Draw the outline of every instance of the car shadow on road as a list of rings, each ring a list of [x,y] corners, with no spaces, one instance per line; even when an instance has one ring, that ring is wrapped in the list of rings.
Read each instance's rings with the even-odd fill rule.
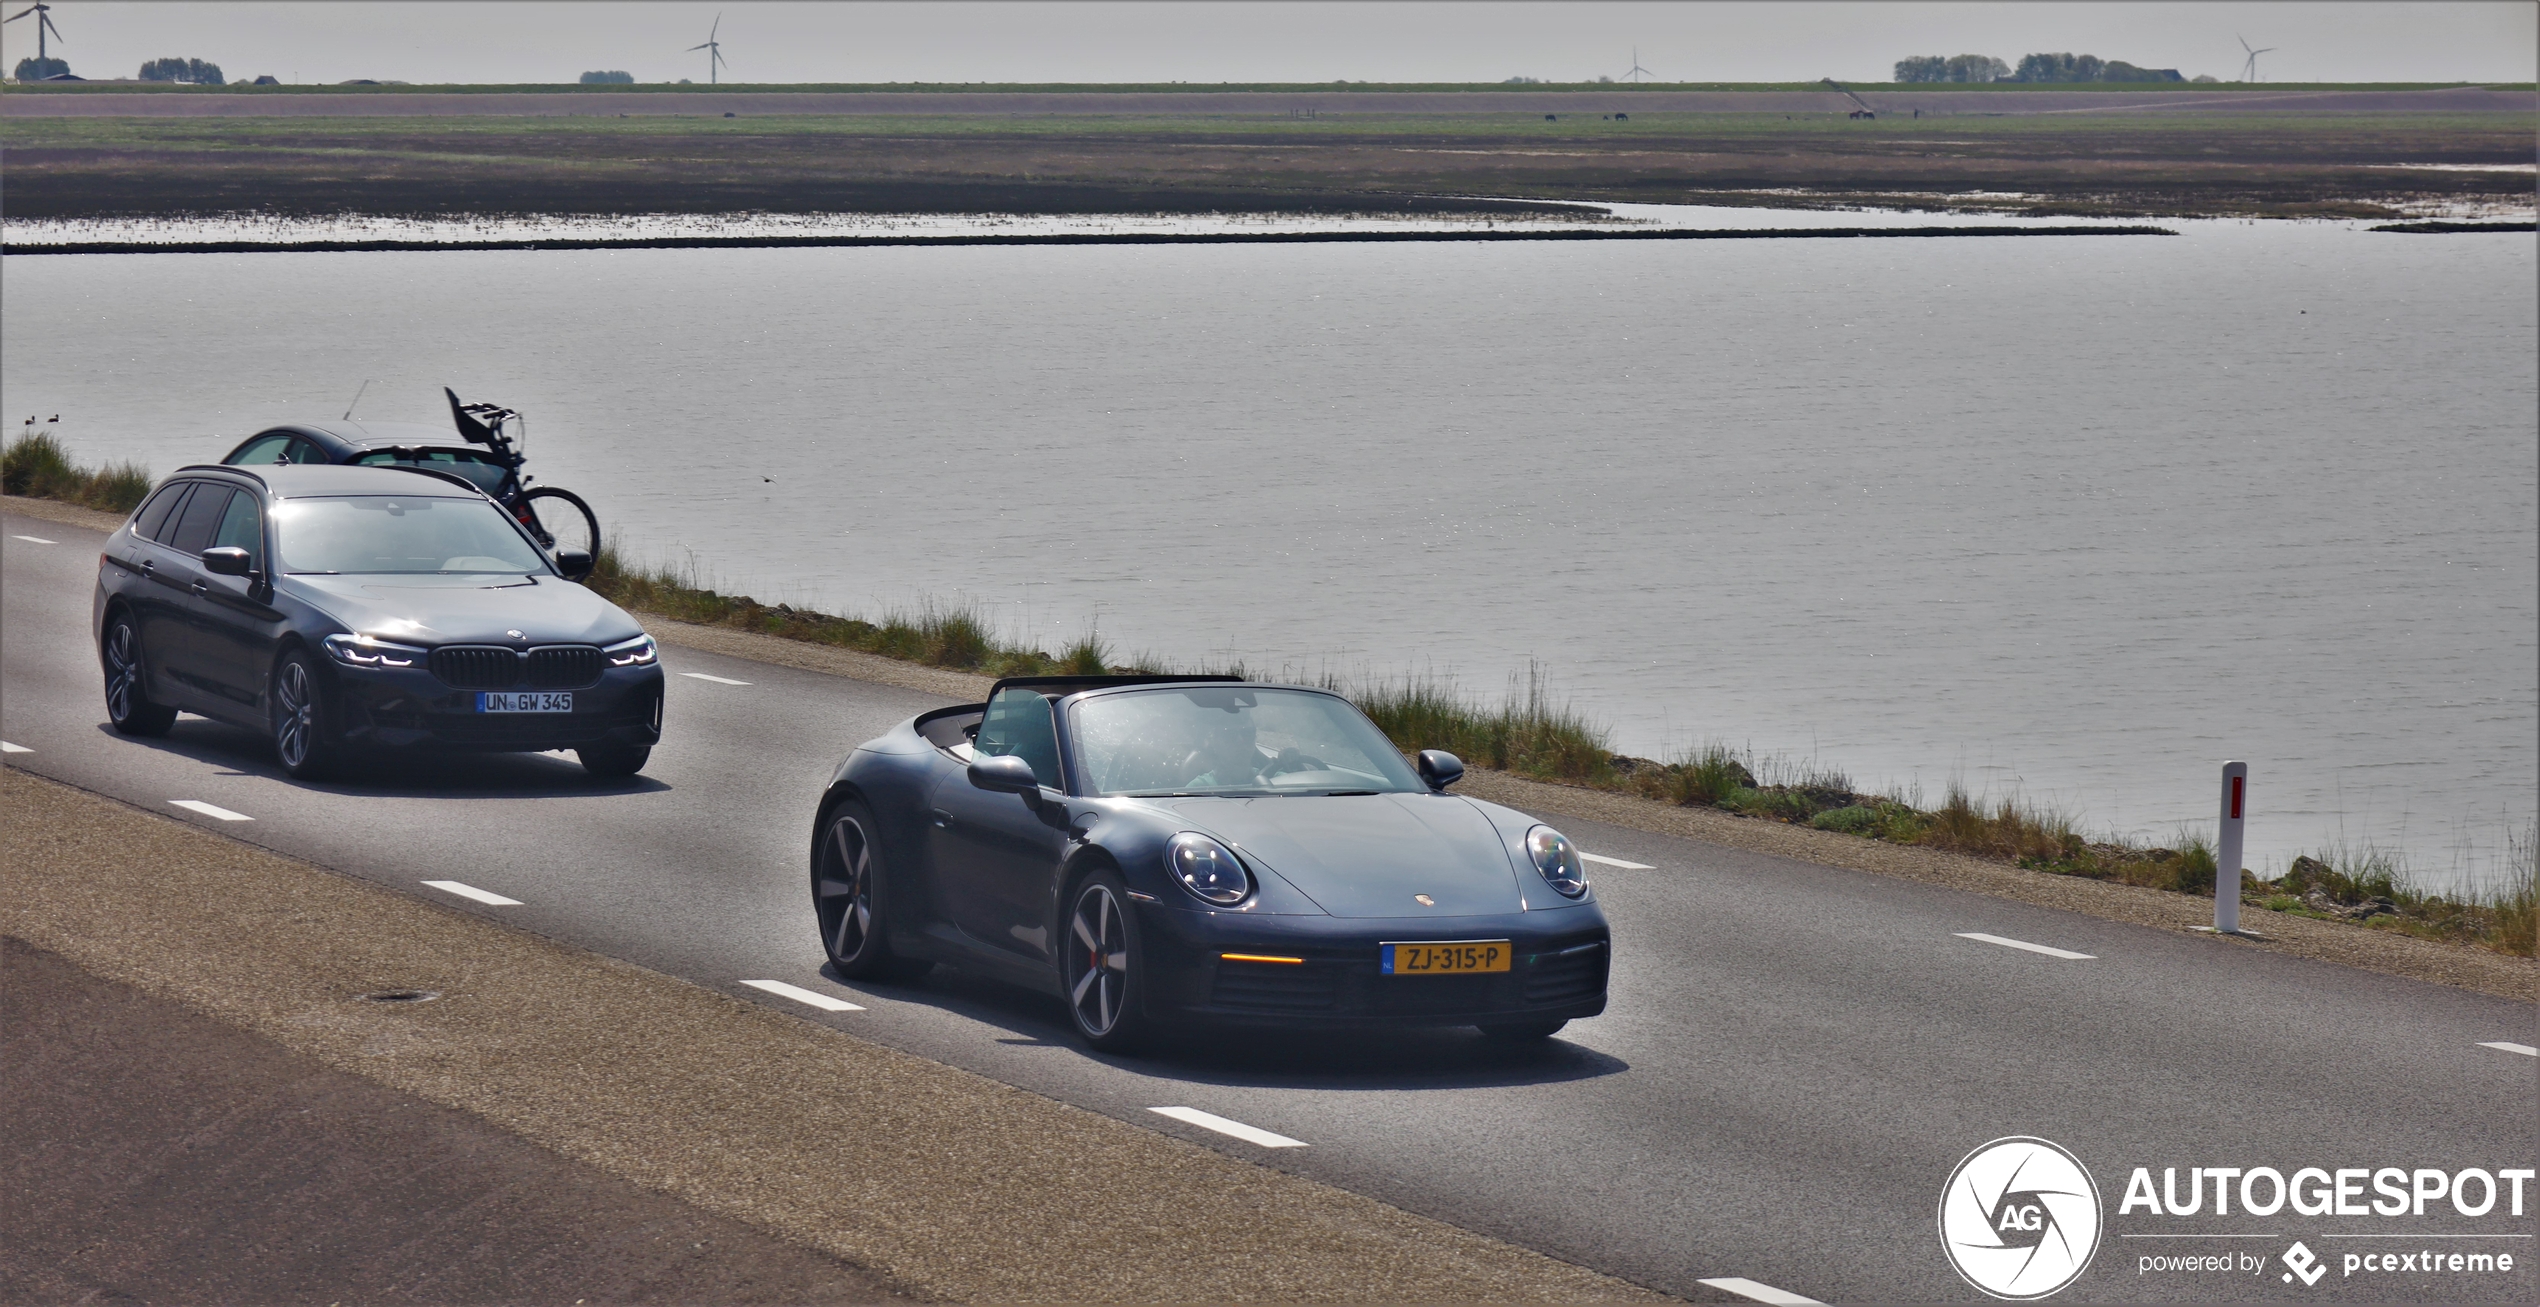
[[[124,736],[102,721],[99,732],[123,744],[149,748],[313,792],[400,798],[498,797],[518,799],[668,792],[672,786],[646,775],[611,778],[595,777],[569,755],[440,753],[354,759],[333,779],[303,782],[290,777],[275,760],[270,738],[213,720],[185,715],[161,738]]]
[[[1055,1048],[1139,1075],[1190,1083],[1269,1088],[1431,1090],[1523,1086],[1598,1078],[1628,1071],[1630,1063],[1561,1037],[1527,1043],[1501,1043],[1464,1027],[1354,1032],[1254,1029],[1174,1032],[1159,1038],[1150,1049],[1132,1057],[1091,1051],[1077,1039],[1061,1001],[981,975],[941,966],[919,982],[885,985],[846,980],[824,965],[823,977],[881,999],[926,1005],[1002,1029],[1010,1036],[997,1041],[1008,1046]]]

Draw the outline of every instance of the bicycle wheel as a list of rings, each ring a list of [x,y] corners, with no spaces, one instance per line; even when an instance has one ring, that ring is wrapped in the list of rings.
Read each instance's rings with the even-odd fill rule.
[[[596,557],[600,542],[600,528],[593,510],[577,495],[558,487],[546,486],[528,490],[522,498],[527,523],[553,554],[568,550],[580,550]]]

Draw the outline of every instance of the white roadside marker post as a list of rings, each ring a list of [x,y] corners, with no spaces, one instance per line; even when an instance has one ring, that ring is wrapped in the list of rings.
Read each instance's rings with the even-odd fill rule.
[[[2219,826],[2216,853],[2216,871],[2214,932],[2225,934],[2239,934],[2240,885],[2244,843],[2244,816],[2248,767],[2245,762],[2229,761],[2222,768]]]

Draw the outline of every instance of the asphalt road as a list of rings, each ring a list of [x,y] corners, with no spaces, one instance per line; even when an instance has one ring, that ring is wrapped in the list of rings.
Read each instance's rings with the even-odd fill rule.
[[[935,699],[906,691],[670,647],[666,742],[633,783],[595,783],[567,758],[539,755],[416,766],[354,784],[302,785],[280,775],[261,740],[188,716],[162,741],[126,740],[105,727],[88,624],[98,533],[9,515],[0,545],[0,733],[11,765],[204,824],[257,844],[848,1029],[864,1037],[1682,1295],[1716,1298],[1719,1277],[1821,1300],[1979,1300],[1945,1260],[1933,1219],[1950,1168],[1979,1144],[2009,1134],[2050,1138],[2093,1169],[2109,1232],[2073,1298],[2207,1301],[2219,1297],[2530,1299],[2533,1219],[2460,1217],[2438,1199],[2422,1218],[2119,1214],[2133,1167],[2511,1168],[2533,1165],[2540,1062],[2490,1043],[2533,1044],[2533,1011],[2510,1001],[1931,887],[1575,821],[1562,823],[1592,853],[1645,867],[1592,866],[1617,937],[1612,1008],[1538,1052],[1502,1052],[1459,1030],[1379,1039],[1253,1039],[1134,1059],[1090,1055],[1072,1040],[1056,1004],[946,971],[910,988],[841,984],[822,974],[802,871],[812,801],[839,755]],[[2141,1254],[2279,1253],[2300,1237],[2330,1260],[2468,1234],[2443,1248],[2513,1252],[2513,1274],[2330,1274],[2317,1285],[2141,1270]],[[1273,1150],[1153,1113],[1192,1107],[1306,1144]],[[771,979],[862,1005],[829,1013],[741,983]],[[480,905],[422,884],[454,880],[519,903]],[[2086,955],[2078,960],[1966,937],[1969,932]],[[169,806],[207,803],[245,822]]]

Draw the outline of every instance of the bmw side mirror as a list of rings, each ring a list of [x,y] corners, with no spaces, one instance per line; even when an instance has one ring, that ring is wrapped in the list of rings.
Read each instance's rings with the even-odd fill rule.
[[[587,551],[569,548],[557,551],[555,558],[557,570],[565,579],[577,582],[584,580],[592,573],[595,565],[593,555]]]
[[[1419,776],[1432,790],[1441,792],[1462,778],[1465,772],[1465,765],[1454,755],[1444,750],[1422,750],[1416,759]]]
[[[1016,755],[995,755],[975,758],[968,766],[968,778],[973,785],[981,789],[1037,797],[1040,786],[1034,770],[1026,760]]]
[[[251,559],[247,549],[233,546],[205,549],[199,556],[204,568],[212,574],[227,576],[244,577],[249,575]]]

